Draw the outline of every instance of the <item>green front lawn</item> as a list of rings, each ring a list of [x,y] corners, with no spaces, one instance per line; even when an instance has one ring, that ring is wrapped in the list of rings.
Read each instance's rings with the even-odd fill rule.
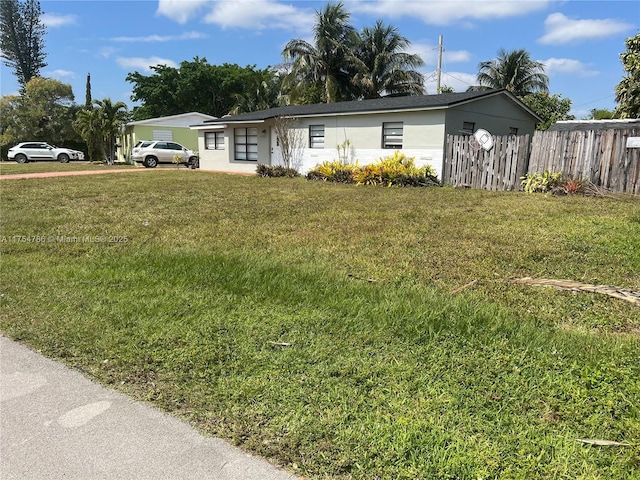
[[[74,171],[97,170],[128,168],[134,168],[134,166],[121,164],[108,166],[103,164],[96,164],[86,161],[72,161],[68,163],[62,163],[55,161],[40,161],[21,164],[13,162],[4,161],[0,163],[0,175],[35,173],[61,172]]]
[[[292,179],[269,179],[183,170],[141,176],[117,175],[4,181],[0,191],[1,280],[0,330],[110,386],[186,419],[208,434],[220,436],[309,478],[475,479],[480,478],[617,479],[640,478],[640,306],[602,295],[513,284],[511,280],[527,276],[614,285],[640,292],[640,201],[550,196],[435,188],[431,189],[358,187]],[[630,445],[601,447],[579,442],[580,438],[610,440]]]

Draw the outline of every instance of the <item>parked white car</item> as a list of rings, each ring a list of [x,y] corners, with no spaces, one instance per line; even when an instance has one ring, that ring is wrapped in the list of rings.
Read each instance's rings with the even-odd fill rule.
[[[132,148],[132,161],[141,163],[148,168],[154,168],[160,163],[176,163],[176,157],[179,163],[184,163],[190,166],[197,166],[198,157],[197,153],[175,142],[167,141],[140,141]]]
[[[43,142],[22,142],[8,150],[8,160],[14,160],[18,163],[26,163],[31,161],[44,160],[57,160],[65,164],[71,160],[84,160],[84,152],[63,147],[59,147]]]

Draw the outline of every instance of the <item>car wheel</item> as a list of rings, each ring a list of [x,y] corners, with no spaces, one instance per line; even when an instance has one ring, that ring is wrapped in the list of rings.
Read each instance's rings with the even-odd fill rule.
[[[27,159],[26,155],[22,154],[17,154],[15,157],[15,161],[20,164],[22,164],[27,163]]]
[[[70,159],[68,154],[64,153],[61,153],[58,157],[59,162],[62,163],[68,163]]]
[[[156,157],[150,156],[151,157],[147,157],[143,163],[144,166],[148,168],[155,168],[158,164],[158,160]]]

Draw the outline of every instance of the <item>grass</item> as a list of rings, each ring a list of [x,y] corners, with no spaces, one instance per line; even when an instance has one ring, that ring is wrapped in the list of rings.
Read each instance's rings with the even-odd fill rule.
[[[640,479],[639,351],[640,311],[638,307],[610,297],[512,284],[509,280],[525,276],[568,279],[640,290],[640,204],[637,200],[547,196],[435,188],[397,189],[345,186],[294,179],[266,179],[180,170],[141,176],[113,175],[3,182],[1,192],[2,280],[0,328],[4,333],[81,370],[93,378],[190,421],[207,434],[220,436],[309,478],[465,478]],[[576,441],[580,437],[629,442],[629,447],[592,447]],[[477,282],[457,294],[449,293],[473,281]]]
[[[133,165],[120,163],[113,165],[99,164],[83,161],[70,162],[65,164],[55,161],[45,161],[31,162],[24,164],[19,164],[14,162],[2,161],[0,164],[0,175],[16,174],[37,173],[60,172],[94,170],[105,170],[135,168],[142,168],[141,164]],[[186,165],[175,166],[177,165],[165,163],[158,165],[157,169],[186,169]]]

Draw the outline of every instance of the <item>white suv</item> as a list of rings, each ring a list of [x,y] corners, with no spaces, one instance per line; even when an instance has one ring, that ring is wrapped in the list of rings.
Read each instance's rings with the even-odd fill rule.
[[[8,150],[8,159],[22,164],[30,161],[43,160],[57,160],[65,164],[71,160],[84,160],[84,152],[62,147],[58,147],[42,142],[22,142]]]
[[[197,153],[177,143],[169,141],[140,141],[133,147],[131,159],[135,162],[141,162],[146,168],[154,168],[160,163],[176,163],[177,156],[179,156],[178,163],[184,163],[192,167],[197,167],[198,157]]]

